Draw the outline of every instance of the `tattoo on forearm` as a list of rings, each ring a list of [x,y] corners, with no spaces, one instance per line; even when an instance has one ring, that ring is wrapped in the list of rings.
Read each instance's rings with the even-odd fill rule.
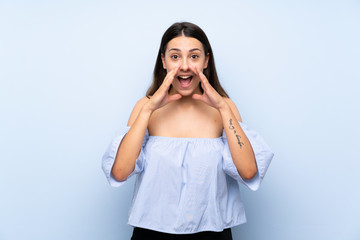
[[[230,119],[229,122],[229,129],[233,130],[234,133],[237,139],[238,143],[238,144],[240,147],[241,149],[244,144],[241,140],[241,136],[237,134],[236,133],[235,127],[234,127],[232,123],[232,119]]]

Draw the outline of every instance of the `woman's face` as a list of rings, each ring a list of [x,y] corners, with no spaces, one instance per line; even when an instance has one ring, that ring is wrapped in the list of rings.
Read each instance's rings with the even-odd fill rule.
[[[206,56],[201,42],[195,38],[182,36],[180,36],[173,39],[168,42],[167,47],[165,51],[165,56],[162,55],[162,60],[163,66],[168,72],[175,68],[179,66],[179,69],[175,76],[172,86],[171,93],[179,93],[183,96],[188,96],[194,93],[200,93],[200,89],[199,84],[200,80],[198,76],[190,69],[190,66],[197,68],[201,71],[205,68],[207,68],[209,57],[208,55]]]

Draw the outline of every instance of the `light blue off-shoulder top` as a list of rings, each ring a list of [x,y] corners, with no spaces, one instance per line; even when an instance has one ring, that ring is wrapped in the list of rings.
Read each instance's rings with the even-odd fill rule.
[[[258,133],[247,128],[245,124],[239,122],[241,127],[250,141],[255,155],[258,171],[255,177],[250,180],[243,180],[238,173],[231,156],[225,133],[219,138],[180,138],[156,136],[151,136],[146,132],[138,159],[134,170],[129,177],[137,174],[132,205],[129,213],[128,224],[135,227],[139,227],[167,233],[179,234],[194,233],[204,231],[220,231],[246,222],[246,218],[243,203],[241,199],[238,181],[244,184],[252,190],[257,190],[264,176],[273,157],[273,152]],[[118,181],[112,176],[111,171],[119,144],[129,129],[128,126],[117,136],[112,141],[102,160],[102,168],[111,186],[118,187],[127,181]]]

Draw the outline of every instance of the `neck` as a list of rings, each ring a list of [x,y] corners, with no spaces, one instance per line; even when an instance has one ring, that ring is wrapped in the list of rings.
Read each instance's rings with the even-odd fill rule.
[[[187,105],[192,104],[196,102],[197,101],[193,99],[192,96],[193,95],[188,95],[190,96],[182,96],[182,98],[178,100],[179,104]]]

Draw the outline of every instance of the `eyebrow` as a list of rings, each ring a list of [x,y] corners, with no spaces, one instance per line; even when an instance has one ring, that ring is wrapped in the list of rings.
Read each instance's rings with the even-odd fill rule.
[[[172,48],[168,50],[168,52],[173,51],[179,51],[180,53],[181,50],[177,48]],[[192,48],[194,49],[190,49],[189,52],[200,51],[201,53],[201,49],[197,48]]]

